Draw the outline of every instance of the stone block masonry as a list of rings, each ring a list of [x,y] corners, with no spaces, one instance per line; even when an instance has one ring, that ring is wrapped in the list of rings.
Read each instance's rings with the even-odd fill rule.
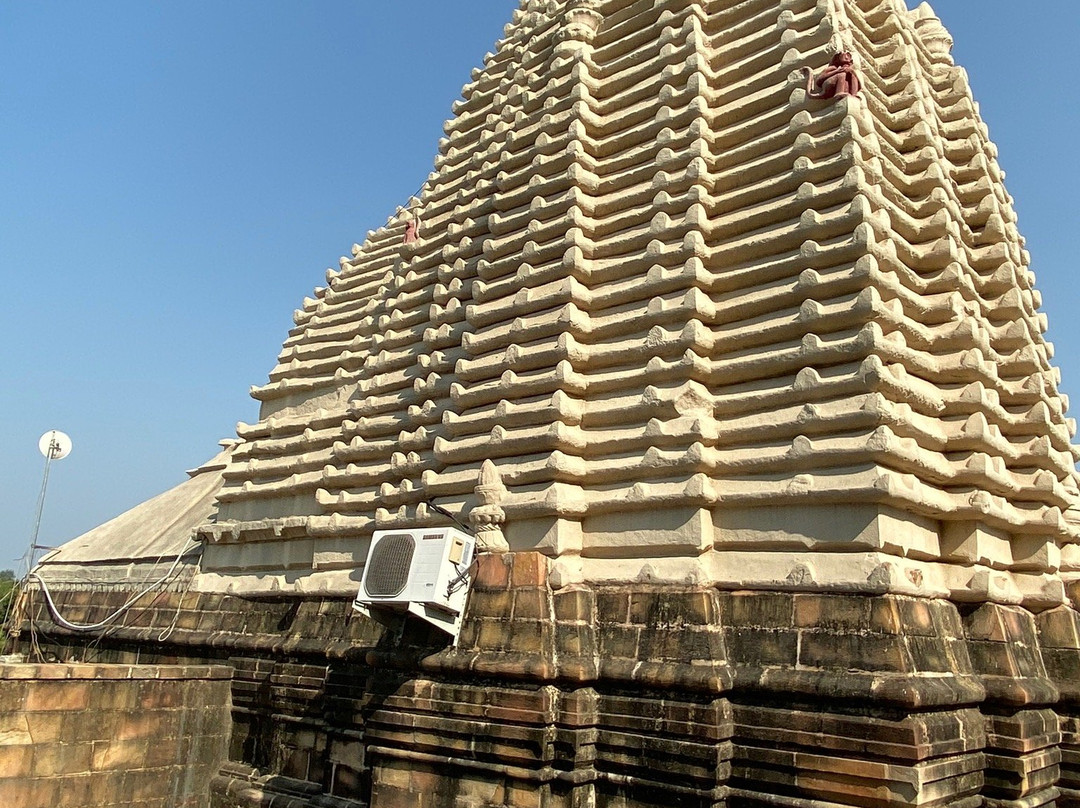
[[[231,758],[211,781],[212,808],[400,808],[670,808],[1039,808],[1080,808],[1080,614],[1072,605],[1034,612],[1019,606],[957,603],[895,595],[725,590],[694,584],[677,587],[649,583],[555,586],[546,556],[523,552],[480,556],[458,646],[413,624],[399,636],[353,614],[347,599],[272,600],[201,594],[185,605],[175,592],[140,619],[127,618],[95,646],[50,625],[48,650],[66,658],[82,656],[121,661],[132,656],[219,660],[233,669]],[[153,643],[180,605],[180,621],[167,646]],[[220,630],[183,629],[193,614],[213,617]],[[60,592],[61,608],[74,608],[79,592]],[[39,628],[48,625],[45,612],[36,613]]]
[[[103,622],[150,577],[148,542],[201,539],[201,555],[183,583],[124,613],[103,638],[64,632],[29,594],[23,607],[61,659],[226,664],[234,668],[231,759],[211,781],[213,808],[1078,808],[1080,791],[1080,456],[1030,262],[994,146],[944,27],[926,2],[911,10],[905,0],[522,0],[500,40],[466,85],[420,192],[346,255],[297,313],[267,384],[252,389],[260,415],[190,480],[51,554],[39,570],[69,621]],[[349,611],[374,532],[444,526],[433,502],[473,524],[482,554],[456,647],[432,627],[386,631]],[[166,763],[138,759],[143,746],[111,738],[106,752],[63,727],[61,752],[13,751],[10,767],[28,780],[70,758],[78,773],[113,764],[125,774]],[[66,682],[40,704],[79,717],[87,694]],[[828,64],[845,65],[848,93],[827,93]]]
[[[208,803],[208,784],[227,756],[230,727],[230,667],[206,665],[164,666],[149,665],[13,664],[0,666],[0,806],[16,808],[204,808]]]

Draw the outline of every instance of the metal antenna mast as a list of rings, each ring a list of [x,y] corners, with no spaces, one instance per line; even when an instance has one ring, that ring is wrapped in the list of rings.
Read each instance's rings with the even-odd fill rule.
[[[64,433],[57,430],[52,430],[41,436],[38,446],[45,459],[45,463],[42,483],[37,503],[35,519],[33,524],[31,540],[26,554],[22,560],[25,567],[24,574],[28,574],[33,567],[37,550],[50,548],[42,548],[37,544],[51,465],[52,461],[62,459],[70,453],[72,446],[70,438]]]
[[[17,585],[8,593],[4,607],[3,630],[0,636],[0,652],[6,649],[9,637],[12,631],[12,622],[17,612],[16,601],[25,592],[30,573],[33,568],[37,549],[41,549],[37,544],[50,470],[52,461],[62,459],[70,453],[72,446],[69,436],[58,430],[51,430],[40,437],[38,444],[39,451],[46,457],[41,488],[39,494],[29,547],[22,560],[23,569]],[[33,626],[31,622],[31,643],[35,645]]]

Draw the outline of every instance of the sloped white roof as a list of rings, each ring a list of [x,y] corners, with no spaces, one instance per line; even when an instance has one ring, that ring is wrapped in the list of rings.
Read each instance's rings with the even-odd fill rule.
[[[190,479],[68,542],[44,557],[38,564],[37,573],[49,583],[81,584],[92,583],[140,583],[161,577],[186,548],[191,553],[197,546],[192,534],[195,528],[212,520],[216,509],[215,499],[223,484],[223,473],[234,444],[230,443],[213,458],[189,473]],[[193,557],[185,559],[185,565],[193,562]]]

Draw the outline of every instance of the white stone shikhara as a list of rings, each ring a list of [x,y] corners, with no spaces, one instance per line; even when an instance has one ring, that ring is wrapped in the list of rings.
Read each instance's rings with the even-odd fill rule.
[[[350,591],[373,529],[444,523],[423,502],[432,497],[451,510],[495,509],[510,550],[540,549],[556,558],[554,581],[714,582],[725,587],[899,593],[1045,606],[1066,599],[1065,584],[1080,577],[1079,527],[1064,515],[1078,501],[1073,436],[1023,243],[995,154],[962,72],[949,57],[951,38],[926,4],[910,12],[900,0],[761,0],[672,3],[556,0],[525,3],[463,93],[422,194],[354,250],[299,312],[268,384],[252,391],[263,404],[259,423],[240,426],[216,522],[209,525],[202,588]],[[808,100],[799,67],[823,67],[837,47],[853,52],[863,85],[860,98]],[[499,501],[482,502],[475,492],[485,460],[497,471]],[[405,226],[419,219],[419,240],[404,245]]]

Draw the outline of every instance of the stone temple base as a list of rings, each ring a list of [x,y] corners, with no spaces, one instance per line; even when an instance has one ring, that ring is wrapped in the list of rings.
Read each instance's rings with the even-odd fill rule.
[[[544,555],[482,556],[459,645],[448,649],[438,633],[410,623],[399,637],[350,612],[347,600],[255,601],[209,594],[165,595],[93,647],[50,627],[51,649],[66,657],[85,657],[227,662],[234,667],[232,760],[212,783],[212,806],[475,808],[640,808],[656,806],[809,808],[919,806],[1022,808],[1080,806],[1080,614],[1064,606],[1036,615],[1019,607],[887,596],[720,591],[705,587],[627,585],[550,587]],[[61,592],[61,608],[90,620],[116,593]],[[157,639],[175,619],[175,628],[163,642]]]

